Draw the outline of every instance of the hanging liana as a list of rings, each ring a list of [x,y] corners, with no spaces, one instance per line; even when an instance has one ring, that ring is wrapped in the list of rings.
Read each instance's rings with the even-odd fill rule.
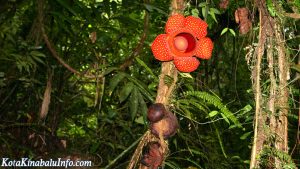
[[[203,59],[210,59],[212,55],[213,46],[213,42],[210,38],[206,37],[207,33],[207,28],[208,26],[206,22],[199,18],[192,16],[185,17],[180,14],[175,14],[170,16],[166,24],[165,30],[166,34],[162,34],[158,35],[154,41],[151,46],[152,51],[155,58],[160,61],[172,61],[177,69],[182,72],[191,72],[196,70],[200,64],[199,60],[196,57]]]

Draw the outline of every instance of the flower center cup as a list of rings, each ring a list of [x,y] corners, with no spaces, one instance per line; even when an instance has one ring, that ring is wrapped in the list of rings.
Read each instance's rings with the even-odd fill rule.
[[[195,55],[195,52],[197,47],[197,43],[198,43],[197,39],[191,31],[187,29],[180,29],[176,31],[175,31],[170,34],[169,35],[167,40],[168,42],[170,51],[174,58],[175,57],[191,57]]]
[[[177,49],[184,52],[188,47],[188,40],[183,36],[176,36],[174,39],[174,44]]]

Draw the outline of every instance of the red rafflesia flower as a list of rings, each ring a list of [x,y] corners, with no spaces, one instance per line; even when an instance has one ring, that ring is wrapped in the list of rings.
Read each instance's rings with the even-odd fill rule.
[[[210,59],[212,54],[213,47],[213,43],[210,38],[206,37],[207,33],[207,23],[201,19],[196,17],[191,16],[185,17],[180,14],[176,14],[171,16],[168,20],[166,24],[165,30],[166,34],[158,35],[154,41],[151,46],[152,51],[155,58],[161,61],[169,61],[174,60],[174,64],[179,71],[184,72],[191,72],[197,69],[200,63],[198,59],[193,56],[203,59]]]

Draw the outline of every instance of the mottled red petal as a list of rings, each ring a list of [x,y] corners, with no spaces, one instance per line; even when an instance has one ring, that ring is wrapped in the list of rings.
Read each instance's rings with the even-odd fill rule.
[[[167,35],[165,34],[161,34],[156,37],[151,46],[152,51],[154,56],[157,60],[164,61],[168,61],[173,60],[173,56],[171,56],[169,50],[167,42]]]
[[[208,26],[206,22],[199,18],[193,16],[189,16],[185,18],[185,28],[191,29],[194,33],[198,39],[205,37],[207,34],[207,28]]]
[[[167,22],[165,27],[165,31],[167,34],[171,33],[176,30],[180,28],[183,28],[184,26],[185,17],[183,15],[179,14],[175,14],[171,16],[170,16]]]
[[[198,44],[196,51],[196,56],[203,59],[210,59],[212,55],[213,45],[213,43],[211,39],[207,37],[199,39]]]
[[[174,64],[179,71],[184,72],[190,72],[195,71],[198,67],[200,63],[198,59],[194,57],[175,57],[174,60]]]

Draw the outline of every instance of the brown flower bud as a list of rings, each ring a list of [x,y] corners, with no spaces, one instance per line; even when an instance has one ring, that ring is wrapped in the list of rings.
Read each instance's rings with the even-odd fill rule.
[[[179,125],[178,126],[178,121],[175,115],[172,113],[166,110],[164,118],[157,122],[150,125],[151,132],[157,137],[159,137],[159,133],[162,132],[162,137],[163,135],[164,139],[167,139],[174,135],[175,135],[176,131],[177,130]]]
[[[164,116],[166,110],[163,104],[159,103],[154,103],[156,104],[153,104],[148,108],[147,117],[150,122],[153,123],[160,121]]]

